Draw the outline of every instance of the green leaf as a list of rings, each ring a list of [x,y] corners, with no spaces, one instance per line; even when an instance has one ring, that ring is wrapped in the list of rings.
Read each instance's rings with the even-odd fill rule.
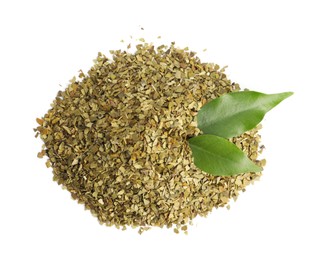
[[[277,105],[282,101],[293,94],[293,92],[287,92],[276,94],[267,94],[251,91],[243,91],[241,92],[234,92],[223,95],[222,96],[211,101],[203,106],[198,113],[198,128],[203,131],[204,134],[212,134],[227,138],[238,136],[243,133],[256,127],[259,122],[260,124],[266,113]]]
[[[239,149],[236,145],[225,139],[221,137],[216,136],[207,134],[208,135],[200,135],[189,139],[189,143],[194,159],[194,163],[197,167],[206,172],[212,175],[221,175],[225,176],[236,175],[241,173],[250,172],[258,172],[263,169],[259,166],[255,165],[245,154],[242,150]]]

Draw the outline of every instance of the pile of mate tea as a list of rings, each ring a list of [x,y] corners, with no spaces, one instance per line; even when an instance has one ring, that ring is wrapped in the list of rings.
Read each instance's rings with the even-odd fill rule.
[[[234,176],[212,176],[202,171],[194,165],[191,150],[187,140],[200,134],[196,120],[196,116],[200,108],[209,101],[226,93],[239,91],[239,86],[228,79],[223,70],[216,64],[202,63],[195,53],[186,49],[176,48],[174,43],[157,47],[144,42],[136,46],[135,52],[117,50],[111,52],[111,59],[100,53],[87,74],[81,71],[78,79],[74,78],[64,91],[59,91],[48,112],[42,117],[37,119],[38,126],[35,130],[45,144],[38,157],[48,156],[46,165],[53,168],[53,180],[68,190],[73,198],[84,205],[101,223],[118,227],[139,227],[141,232],[153,226],[173,228],[177,234],[181,230],[187,232],[187,224],[198,215],[205,216],[215,208],[224,206],[250,183],[259,177],[262,173],[245,173]],[[257,165],[263,166],[266,161],[257,159],[260,150],[259,143],[258,127],[230,140],[235,144]]]

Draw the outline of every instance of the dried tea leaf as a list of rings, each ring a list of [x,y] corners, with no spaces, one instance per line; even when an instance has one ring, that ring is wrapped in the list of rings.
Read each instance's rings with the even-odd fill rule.
[[[113,50],[110,58],[99,52],[92,67],[86,72],[80,72],[80,78],[74,78],[64,91],[59,92],[48,112],[37,121],[36,133],[44,143],[45,155],[49,158],[45,166],[53,168],[53,180],[67,189],[75,200],[84,205],[103,224],[123,229],[130,227],[138,227],[140,233],[153,226],[175,228],[188,232],[181,228],[199,215],[204,217],[215,208],[223,206],[232,198],[236,198],[244,188],[259,177],[261,173],[246,173],[235,177],[229,176],[214,177],[203,172],[194,165],[188,139],[200,133],[196,121],[197,112],[206,103],[225,93],[239,90],[238,84],[231,82],[217,64],[202,63],[196,55],[187,48],[176,48],[174,43],[156,47],[144,42],[137,45],[135,51]],[[263,162],[256,159],[260,140],[257,128],[233,139],[257,165]]]
[[[36,118],[37,123],[40,125],[42,125],[44,121],[42,119],[38,118]]]

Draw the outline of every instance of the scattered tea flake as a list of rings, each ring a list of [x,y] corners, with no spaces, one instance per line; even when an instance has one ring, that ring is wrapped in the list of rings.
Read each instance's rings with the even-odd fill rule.
[[[38,159],[39,158],[43,158],[46,152],[47,151],[43,150],[37,154]]]
[[[182,74],[181,75],[181,70],[180,72],[179,70],[175,72],[175,77],[179,79],[180,79]],[[180,90],[179,92],[181,92]]]
[[[77,165],[79,160],[76,158],[75,158],[72,163],[71,165],[73,165],[71,166]]]
[[[39,125],[43,125],[44,120],[39,118],[36,118],[36,120]]]
[[[262,167],[264,167],[266,165],[266,161],[267,160],[263,159],[259,161],[258,160],[258,164]]]
[[[187,228],[189,228],[185,225],[181,227],[181,230],[186,231],[187,231]]]
[[[55,124],[60,121],[60,118],[59,117],[55,117],[51,122],[53,124]]]
[[[63,128],[68,134],[72,134],[71,133],[70,129],[66,126],[63,126]]]
[[[140,227],[138,231],[138,232],[140,235],[144,232],[150,230],[150,227],[146,226],[144,227]]]

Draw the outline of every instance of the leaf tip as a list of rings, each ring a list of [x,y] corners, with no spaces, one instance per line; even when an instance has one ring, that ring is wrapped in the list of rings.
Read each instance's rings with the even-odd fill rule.
[[[263,167],[259,166],[255,164],[254,163],[254,168],[253,166],[251,171],[254,172],[259,172],[263,171]]]
[[[286,96],[286,98],[291,96],[295,93],[291,91],[288,92],[286,92],[282,93]]]
[[[283,92],[275,95],[279,95],[281,98],[283,100],[293,95],[295,93],[290,91],[288,92]]]

